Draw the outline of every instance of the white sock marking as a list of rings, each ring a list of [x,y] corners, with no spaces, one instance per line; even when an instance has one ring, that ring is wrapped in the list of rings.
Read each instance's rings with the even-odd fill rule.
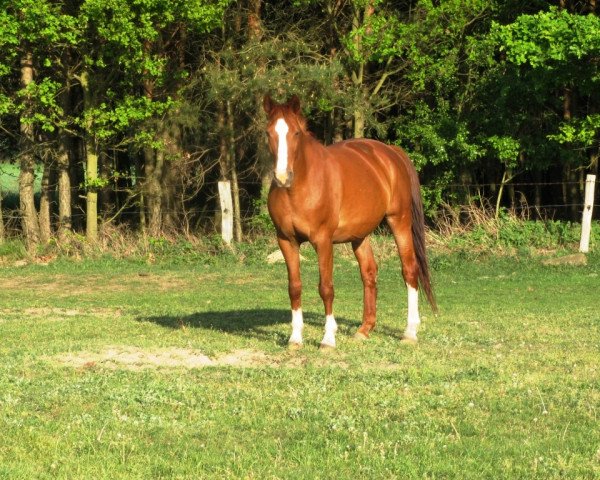
[[[333,315],[327,315],[326,317],[325,332],[324,336],[321,342],[321,344],[330,346],[335,347],[336,345],[335,334],[337,330],[337,324]]]
[[[303,313],[301,308],[296,310],[292,310],[292,333],[289,340],[289,343],[302,344],[303,342],[302,336],[303,326]]]
[[[407,326],[404,335],[407,338],[417,340],[417,331],[420,324],[420,320],[418,308],[418,290],[414,288],[407,284],[408,298],[408,317]]]
[[[275,130],[278,135],[278,148],[277,153],[276,174],[284,175],[287,173],[288,157],[288,149],[287,140],[286,136],[289,130],[289,128],[287,124],[283,118],[277,120],[275,126]]]

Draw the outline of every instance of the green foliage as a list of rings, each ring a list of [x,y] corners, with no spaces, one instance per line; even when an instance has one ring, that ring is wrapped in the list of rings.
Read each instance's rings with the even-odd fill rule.
[[[600,88],[600,71],[597,60],[600,55],[600,18],[596,15],[583,15],[552,7],[548,10],[533,14],[520,15],[512,24],[504,25],[494,22],[488,38],[505,57],[507,63],[516,66],[520,75],[527,77],[527,81],[539,92],[536,96],[547,99],[553,97],[551,92],[559,88],[576,89],[578,95],[589,98],[590,102],[597,102]],[[597,144],[600,130],[600,121],[598,115],[594,113],[583,112],[582,116],[575,116],[564,121],[559,115],[546,133],[547,138],[561,143],[586,148]],[[580,162],[585,164],[586,160],[581,158]],[[528,73],[527,69],[532,69],[532,74]],[[532,94],[526,94],[530,100]]]
[[[83,127],[87,127],[98,139],[105,140],[112,136],[122,133],[135,126],[139,126],[146,120],[162,116],[176,104],[170,98],[165,101],[154,101],[146,97],[133,96],[127,95],[119,99],[114,99],[115,95],[109,92],[106,97],[112,100],[116,100],[116,103],[110,102],[103,102],[95,108],[86,109],[82,118],[76,119],[76,123]],[[134,138],[142,139],[141,134]]]
[[[448,223],[448,217],[444,220],[439,220],[439,226],[444,235],[439,241],[452,251],[460,251],[488,255],[492,252],[505,252],[511,254],[515,252],[531,255],[541,251],[556,250],[576,250],[579,244],[581,232],[581,226],[577,223],[553,220],[529,220],[518,217],[505,209],[501,209],[497,218],[491,214],[473,206],[463,210],[461,215],[455,215],[453,222]],[[592,228],[591,245],[600,245],[600,223],[595,222]],[[462,216],[465,220],[458,220]]]
[[[75,3],[44,0],[0,0],[0,139],[2,160],[19,154],[19,126],[32,124],[36,138],[34,156],[51,165],[63,136],[80,138],[122,163],[119,169],[132,171],[145,167],[140,160],[140,149],[162,151],[167,161],[160,181],[182,180],[181,201],[196,211],[207,211],[206,203],[211,199],[223,145],[229,153],[242,181],[242,211],[260,212],[244,222],[254,231],[272,231],[264,206],[249,209],[258,193],[265,160],[259,99],[267,90],[280,100],[297,93],[315,136],[328,142],[358,133],[364,122],[364,134],[404,147],[420,171],[426,209],[431,219],[445,202],[457,204],[470,200],[452,186],[464,183],[496,185],[506,179],[507,168],[524,181],[541,178],[559,183],[570,169],[593,167],[600,135],[600,16],[589,12],[593,4],[573,1],[560,10],[544,1],[418,0],[412,2],[295,0],[287,4],[263,1],[255,19],[251,6],[226,0],[83,0]],[[35,79],[25,90],[20,83],[20,62],[31,54]],[[79,139],[71,144],[70,160],[79,158],[81,147]],[[477,193],[492,202],[492,186]],[[192,219],[199,229],[210,223]],[[76,182],[83,177],[80,165]]]
[[[87,190],[96,190],[101,189],[107,187],[110,183],[110,179],[102,177],[96,178],[86,178],[85,182],[79,186]]]
[[[253,205],[255,212],[252,216],[249,222],[249,226],[252,232],[260,235],[265,234],[275,234],[275,228],[267,210],[266,199],[262,197],[253,201]]]
[[[391,12],[383,10],[375,10],[372,15],[367,18],[364,23],[351,30],[343,39],[344,46],[350,53],[350,58],[355,62],[374,61],[380,63],[387,61],[391,57],[398,56],[400,48],[400,41],[405,25],[400,22],[399,18]],[[375,9],[379,7],[386,2],[379,1],[374,4]],[[354,2],[357,4],[355,8],[366,8],[359,2]]]
[[[500,160],[504,164],[508,167],[516,166],[518,155],[521,149],[519,141],[511,137],[494,135],[487,138],[487,142],[489,143],[494,156]]]
[[[509,61],[518,65],[527,64],[535,68],[556,68],[560,63],[564,64],[573,60],[585,60],[600,54],[600,17],[593,15],[581,15],[551,7],[548,11],[530,15],[522,15],[513,23],[509,25],[492,24],[491,36],[496,38],[500,47],[500,51],[505,52]]]
[[[58,103],[59,92],[62,87],[60,83],[50,78],[43,78],[38,82],[33,82],[24,89],[18,91],[16,97],[18,101],[13,113],[20,114],[20,121],[25,124],[29,124],[38,125],[43,131],[52,132],[59,126],[64,124],[64,112],[62,108]]]
[[[26,258],[28,254],[26,246],[24,242],[19,239],[8,239],[0,242],[0,260],[5,262],[9,262]]]
[[[584,147],[592,147],[597,143],[600,132],[600,114],[589,114],[580,119],[576,119],[570,122],[564,122],[559,127],[559,133],[547,135],[549,139],[557,141],[562,144],[569,144],[580,145]]]

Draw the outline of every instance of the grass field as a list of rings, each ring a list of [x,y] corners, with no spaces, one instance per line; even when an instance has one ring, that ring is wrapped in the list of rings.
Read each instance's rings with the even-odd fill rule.
[[[600,311],[598,306],[600,256],[590,256],[588,267],[548,267],[531,257],[469,260],[456,255],[433,257],[432,263],[440,313],[436,318],[425,306],[419,345],[411,346],[398,342],[405,323],[406,297],[397,262],[387,259],[380,265],[378,329],[367,343],[350,340],[361,319],[362,291],[357,268],[350,259],[337,257],[335,267],[338,350],[327,354],[318,352],[324,321],[316,286],[318,277],[312,252],[303,266],[306,347],[298,352],[288,352],[285,345],[290,332],[285,267],[281,264],[269,266],[248,255],[243,262],[231,255],[205,261],[158,259],[154,264],[141,260],[119,261],[107,258],[78,262],[59,260],[48,265],[0,266],[0,479],[50,478],[216,478],[287,479],[344,478],[600,479]]]
[[[18,184],[20,169],[18,164],[7,163],[5,162],[0,162],[0,190],[6,194],[18,194],[19,189]],[[36,173],[35,190],[39,191],[40,187],[42,170],[41,166],[36,167]]]
[[[13,209],[18,207],[19,178],[20,168],[18,164],[4,162],[0,162],[0,192],[3,207]],[[42,167],[39,164],[36,168],[36,177],[34,183],[34,188],[35,192],[39,192],[41,188]]]

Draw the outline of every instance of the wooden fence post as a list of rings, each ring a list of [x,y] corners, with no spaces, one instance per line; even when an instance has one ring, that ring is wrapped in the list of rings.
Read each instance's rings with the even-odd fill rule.
[[[594,192],[596,176],[589,173],[586,178],[584,207],[582,217],[582,225],[580,245],[579,251],[586,254],[589,250],[589,244],[591,229],[591,224],[594,201]]]
[[[218,181],[218,187],[221,211],[221,232],[223,241],[228,245],[230,245],[233,237],[233,204],[231,192],[231,185],[229,181]]]

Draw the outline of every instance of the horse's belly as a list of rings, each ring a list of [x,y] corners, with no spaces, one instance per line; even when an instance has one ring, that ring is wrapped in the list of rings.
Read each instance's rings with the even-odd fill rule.
[[[374,202],[370,201],[358,206],[355,208],[342,208],[340,212],[338,224],[334,232],[334,242],[339,243],[351,241],[364,238],[374,231],[384,218],[386,210],[384,202]]]

